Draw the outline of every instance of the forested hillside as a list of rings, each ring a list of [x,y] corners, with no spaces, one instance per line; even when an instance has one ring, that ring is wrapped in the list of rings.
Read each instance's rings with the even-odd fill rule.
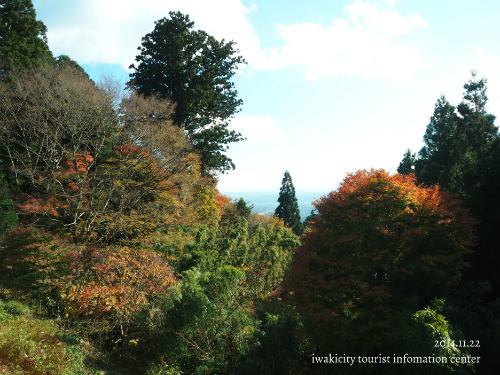
[[[242,103],[230,79],[243,60],[233,42],[219,41],[202,31],[194,31],[190,17],[176,11],[157,22],[154,31],[144,37],[126,90],[109,77],[95,83],[70,56],[53,57],[48,47],[45,26],[36,17],[31,0],[9,0],[1,7],[0,84],[0,371],[6,374],[273,374],[493,374],[500,365],[500,215],[500,138],[494,115],[487,112],[487,81],[473,73],[460,104],[453,106],[443,97],[438,100],[418,155],[408,150],[396,174],[380,170],[361,170],[348,174],[338,189],[313,203],[317,212],[302,222],[291,177],[286,170],[275,215],[257,215],[244,199],[232,200],[217,190],[217,175],[236,167],[225,152],[229,143],[243,141],[243,135],[227,129],[229,121]]]

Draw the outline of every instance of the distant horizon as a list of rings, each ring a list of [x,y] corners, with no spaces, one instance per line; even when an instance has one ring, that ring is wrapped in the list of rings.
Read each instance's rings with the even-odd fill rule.
[[[220,191],[224,190],[224,193],[270,193],[276,191],[277,191],[277,195],[279,192],[279,187],[277,190],[275,189],[267,188],[263,188],[261,189],[243,190],[237,189],[239,190],[218,189]],[[337,189],[321,189],[299,188],[295,188],[295,191],[306,192],[319,192],[326,191],[330,192]]]
[[[233,199],[237,199],[242,198],[251,205],[253,205],[253,213],[266,214],[274,212],[278,205],[279,189],[267,189],[269,190],[251,191],[235,191],[231,192],[227,191],[221,191],[221,193],[228,196]],[[313,203],[316,200],[329,193],[330,191],[319,189],[313,189],[309,190],[305,189],[295,189],[297,200],[302,221],[308,216],[314,208]]]

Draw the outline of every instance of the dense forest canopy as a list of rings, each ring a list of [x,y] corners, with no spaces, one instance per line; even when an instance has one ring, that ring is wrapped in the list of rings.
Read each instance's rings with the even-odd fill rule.
[[[0,100],[0,370],[5,373],[48,374],[280,374],[450,374],[494,373],[500,357],[499,241],[500,225],[500,137],[494,115],[487,112],[487,81],[474,72],[464,87],[463,101],[455,107],[443,97],[439,98],[424,137],[424,147],[417,153],[407,150],[396,174],[380,170],[359,170],[347,175],[339,188],[315,202],[316,209],[302,223],[291,175],[285,171],[275,216],[257,215],[243,198],[234,201],[219,192],[214,172],[235,168],[224,153],[227,143],[243,140],[241,135],[227,129],[228,121],[242,103],[230,80],[242,60],[232,42],[219,41],[202,31],[194,31],[189,17],[176,11],[157,22],[154,31],[145,36],[126,93],[110,78],[96,84],[69,55],[53,58],[46,41],[46,27],[36,17],[31,1],[13,0],[2,4]]]

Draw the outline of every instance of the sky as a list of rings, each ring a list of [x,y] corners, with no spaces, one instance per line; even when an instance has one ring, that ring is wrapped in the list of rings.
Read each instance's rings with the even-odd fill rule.
[[[286,0],[33,0],[37,17],[47,25],[49,46],[55,56],[66,54],[79,63],[95,81],[108,74],[125,83],[143,36],[154,30],[154,21],[167,17],[170,10],[188,14],[196,27],[219,39],[233,40],[248,64],[241,66],[233,80],[244,103],[229,127],[242,133],[247,141],[231,144],[227,154],[237,166],[235,170],[219,176],[219,190],[224,193],[251,191],[278,191],[286,169],[290,172],[296,190],[318,190],[327,192],[336,189],[346,175],[360,169],[381,168],[395,172],[406,150],[417,152],[423,145],[422,139],[437,100],[443,94],[453,106],[459,103],[471,70],[488,79],[489,112],[500,117],[500,0],[377,0]]]

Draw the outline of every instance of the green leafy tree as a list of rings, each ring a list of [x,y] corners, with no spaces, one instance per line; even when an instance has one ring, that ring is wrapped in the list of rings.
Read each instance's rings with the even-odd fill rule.
[[[255,307],[256,317],[260,322],[259,329],[254,332],[254,336],[258,341],[258,345],[254,346],[253,350],[249,351],[239,358],[238,363],[239,364],[237,374],[242,375],[251,375],[255,374],[266,375],[295,375],[307,373],[307,366],[310,362],[309,356],[310,352],[307,340],[296,337],[295,332],[300,329],[301,323],[292,313],[291,309],[279,297],[266,299],[257,303]]]
[[[237,108],[242,104],[242,100],[237,98],[237,93],[231,80],[239,64],[245,63],[244,58],[235,55],[240,51],[234,48],[234,42],[219,41],[202,30],[194,31],[194,22],[190,21],[189,16],[178,12],[169,12],[170,18],[163,18],[155,23],[155,29],[144,37],[139,48],[140,53],[136,58],[138,65],[130,65],[135,71],[130,74],[131,80],[128,84],[137,89],[139,93],[147,96],[156,94],[164,98],[169,98],[177,104],[173,117],[174,123],[184,128],[207,169],[215,169],[223,171],[235,168],[230,158],[222,154],[227,148],[227,144],[243,140],[240,134],[227,129],[228,123],[232,116],[238,112]]]
[[[419,181],[426,184],[439,183],[444,189],[458,194],[471,212],[479,221],[475,227],[477,239],[473,251],[465,257],[471,266],[464,274],[465,283],[455,290],[448,299],[452,303],[448,307],[447,316],[459,323],[465,335],[470,339],[480,340],[485,343],[494,341],[493,337],[498,337],[499,325],[498,321],[500,288],[500,254],[498,244],[500,240],[500,155],[500,138],[494,115],[488,113],[487,80],[478,78],[473,70],[471,79],[464,85],[463,101],[455,108],[442,97],[437,103],[424,137],[425,146],[420,150],[416,164],[416,174]],[[500,350],[496,344],[486,344],[470,350],[475,355],[486,359],[476,367],[479,373],[488,373],[499,367],[497,352]],[[487,294],[482,286],[488,285]]]
[[[4,71],[12,69],[13,66],[22,67],[28,67],[34,65],[38,59],[49,59],[53,56],[48,48],[46,34],[47,28],[42,22],[36,20],[36,14],[31,0],[7,0],[2,2],[0,9],[0,68]]]
[[[500,135],[495,124],[495,116],[487,112],[487,80],[483,78],[479,79],[473,70],[471,79],[464,85],[463,101],[456,107],[452,106],[443,96],[437,101],[433,115],[424,135],[424,147],[419,151],[415,166],[415,172],[419,182],[429,185],[438,184],[449,192],[458,193],[466,206],[470,208],[472,214],[480,221],[476,227],[478,240],[473,253],[467,257],[472,266],[465,276],[471,280],[491,280],[495,290],[500,293],[500,253],[497,248],[500,238],[500,199],[498,193],[500,186]],[[402,163],[407,163],[408,155],[406,156]]]
[[[424,137],[425,146],[419,151],[418,158],[415,165],[416,173],[420,181],[429,184],[436,184],[444,181],[449,182],[451,171],[457,158],[457,145],[464,136],[460,132],[459,119],[454,106],[452,106],[443,95],[437,102],[435,106],[434,113],[426,130]]]
[[[172,331],[176,336],[177,340],[165,341],[164,353],[172,357],[176,355],[183,360],[186,373],[197,374],[234,373],[237,358],[240,353],[246,353],[256,342],[253,333],[258,327],[258,323],[253,313],[252,301],[246,296],[245,273],[241,268],[224,266],[212,272],[201,272],[197,270],[191,270],[186,272],[183,278],[181,287],[182,299],[176,303],[171,311],[164,310],[166,317],[171,317]]]
[[[247,218],[251,215],[251,211],[253,207],[253,205],[248,206],[248,202],[247,202],[242,198],[240,198],[236,203],[236,209],[237,211],[242,217]]]
[[[433,115],[424,135],[424,146],[419,152],[418,158],[415,163],[415,169],[418,180],[429,185],[438,183],[449,191],[459,192],[464,196],[468,183],[466,175],[469,170],[475,169],[480,162],[488,156],[492,146],[499,137],[498,129],[494,124],[495,116],[486,112],[487,96],[486,97],[487,79],[476,79],[476,72],[472,71],[472,77],[464,86],[465,91],[462,102],[455,108],[443,96],[437,101]],[[402,163],[406,161],[408,155],[406,155]]]
[[[289,267],[294,247],[299,246],[298,237],[285,227],[281,219],[252,214],[247,219],[227,212],[238,209],[238,201],[226,205],[219,225],[199,228],[195,244],[185,247],[187,254],[182,255],[170,248],[158,245],[157,249],[165,253],[175,267],[182,281],[178,286],[178,294],[167,297],[158,305],[159,311],[144,316],[144,323],[140,322],[137,332],[142,337],[151,337],[147,345],[158,345],[147,353],[164,353],[168,365],[179,364],[185,374],[228,374],[253,373],[272,374],[285,373],[275,369],[285,367],[295,360],[293,356],[295,348],[292,333],[295,323],[284,311],[284,306],[275,306],[280,303],[279,294],[281,281]],[[284,362],[270,366],[263,359],[263,350],[256,351],[262,345],[272,350],[265,359],[270,360],[273,354]],[[265,372],[265,368],[274,368],[275,372]],[[282,343],[277,348],[270,341]],[[173,287],[167,293],[174,293],[177,287]],[[182,256],[185,260],[179,261]]]
[[[459,287],[454,289],[447,298],[444,311],[444,315],[460,327],[467,339],[472,340],[479,340],[481,346],[469,348],[472,356],[481,357],[481,361],[476,367],[476,374],[487,374],[496,372],[500,365],[500,347],[498,344],[498,338],[500,335],[500,298],[495,298],[493,289],[489,281],[471,281],[462,283]]]
[[[310,227],[313,221],[315,221],[318,217],[319,216],[317,212],[314,211],[316,210],[311,210],[311,214],[309,216],[308,215],[304,221],[304,229]]]
[[[249,220],[252,214],[253,205],[241,198],[238,199],[235,199],[231,202],[227,202],[223,208],[223,214],[220,219],[220,226],[226,227],[235,223],[239,222],[243,219]],[[249,225],[250,230],[251,225]]]
[[[412,153],[410,149],[408,149],[405,154],[403,159],[399,165],[397,169],[397,172],[401,174],[405,174],[413,173],[415,172],[416,154]]]
[[[246,268],[247,282],[257,291],[263,295],[275,289],[287,272],[292,256],[293,249],[300,244],[297,237],[285,227],[283,220],[276,218],[270,218],[257,214],[253,214],[247,219],[236,216],[227,210],[217,226],[201,227],[197,234],[195,243],[187,246],[183,249],[174,248],[159,244],[157,249],[167,254],[172,259],[171,263],[179,273],[190,268],[197,268],[201,270],[211,272],[220,267],[227,265]]]
[[[86,76],[86,78],[90,79],[88,75],[86,74],[84,70],[77,62],[73,60],[67,55],[60,55],[54,59],[57,66],[58,67],[65,67],[70,66],[76,70],[80,72]]]
[[[301,235],[304,229],[301,219],[297,199],[295,195],[295,189],[293,185],[291,177],[288,171],[285,171],[278,199],[279,205],[274,212],[276,216],[283,219],[286,224],[290,226],[295,234]]]

